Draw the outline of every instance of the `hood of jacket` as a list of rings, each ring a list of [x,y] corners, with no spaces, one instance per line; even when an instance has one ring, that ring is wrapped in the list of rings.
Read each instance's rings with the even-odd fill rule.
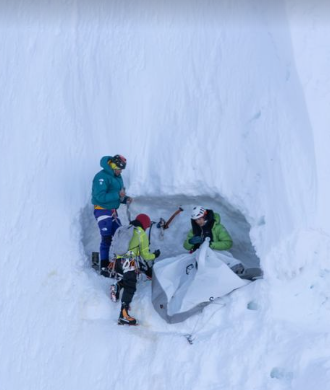
[[[110,156],[105,156],[101,158],[100,162],[100,166],[108,173],[112,176],[114,176],[115,175],[113,170],[108,163],[108,161],[112,159],[114,157]],[[116,175],[120,177],[122,175]]]
[[[219,225],[221,221],[220,215],[219,214],[214,212],[211,210],[209,211],[213,213],[213,217],[215,222],[214,225]]]

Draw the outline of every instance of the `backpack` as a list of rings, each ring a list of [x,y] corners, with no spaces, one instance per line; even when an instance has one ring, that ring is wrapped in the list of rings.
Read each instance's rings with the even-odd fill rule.
[[[110,248],[110,254],[111,258],[113,258],[117,256],[124,256],[129,250],[129,246],[131,239],[132,239],[135,228],[133,225],[123,225],[119,227],[118,227],[112,239],[111,245]]]

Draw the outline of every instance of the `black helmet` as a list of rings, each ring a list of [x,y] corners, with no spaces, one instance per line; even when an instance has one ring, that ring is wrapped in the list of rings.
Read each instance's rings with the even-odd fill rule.
[[[126,158],[120,155],[115,155],[112,160],[113,163],[120,169],[125,169],[126,165]]]

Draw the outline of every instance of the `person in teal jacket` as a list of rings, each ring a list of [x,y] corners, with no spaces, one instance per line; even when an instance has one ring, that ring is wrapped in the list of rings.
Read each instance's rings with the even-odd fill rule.
[[[137,322],[135,318],[130,315],[128,311],[136,289],[137,279],[137,271],[139,270],[145,273],[150,279],[152,275],[152,265],[147,265],[160,256],[160,250],[157,250],[150,254],[149,245],[149,240],[146,231],[151,225],[151,221],[148,215],[144,214],[139,214],[131,224],[134,228],[134,232],[129,244],[128,254],[124,256],[118,256],[116,260],[115,267],[117,274],[122,275],[122,279],[111,286],[111,298],[115,303],[119,298],[121,289],[123,289],[122,299],[121,300],[122,304],[118,321],[118,324],[136,325]]]
[[[210,237],[210,248],[216,250],[229,250],[232,246],[233,242],[231,237],[224,226],[220,222],[220,215],[212,210],[208,210],[201,206],[197,206],[192,209],[191,222],[192,229],[190,230],[184,243],[184,248],[192,252],[198,249],[204,241],[206,237]]]
[[[121,175],[122,171],[126,166],[126,158],[120,155],[106,156],[102,157],[100,163],[102,170],[95,175],[92,186],[92,203],[94,206],[94,215],[98,224],[101,236],[100,253],[101,270],[109,266],[109,251],[112,238],[116,230],[121,224],[117,211],[121,203],[125,204],[131,202],[132,198],[128,197],[125,192],[124,182]],[[108,275],[106,272],[104,275]]]

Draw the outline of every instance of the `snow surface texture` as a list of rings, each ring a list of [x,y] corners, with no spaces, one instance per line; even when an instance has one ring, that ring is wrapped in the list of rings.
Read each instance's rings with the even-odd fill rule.
[[[1,100],[0,110],[1,188],[0,343],[1,347],[0,390],[138,389],[279,390],[330,390],[329,327],[330,314],[329,167],[329,7],[325,3],[293,0],[269,2],[259,0],[166,2],[156,1],[51,1],[45,2],[17,0],[0,3],[0,66]],[[108,293],[110,281],[97,275],[89,266],[89,252],[98,243],[92,218],[87,226],[92,176],[98,171],[101,155],[121,153],[129,159],[124,175],[127,192],[137,199],[134,212],[146,212],[156,219],[155,205],[162,204],[167,216],[184,199],[187,205],[210,200],[216,210],[225,205],[238,219],[238,230],[230,217],[232,233],[238,238],[247,236],[245,217],[251,226],[250,237],[265,274],[264,280],[258,280],[207,307],[202,314],[189,319],[182,324],[168,325],[154,312],[150,299],[150,283],[141,280],[131,310],[142,323],[134,329],[115,325],[120,306],[109,301]],[[182,253],[181,239],[190,227],[186,214],[179,216],[163,241],[162,257]],[[194,340],[192,346],[187,342],[186,333]]]

